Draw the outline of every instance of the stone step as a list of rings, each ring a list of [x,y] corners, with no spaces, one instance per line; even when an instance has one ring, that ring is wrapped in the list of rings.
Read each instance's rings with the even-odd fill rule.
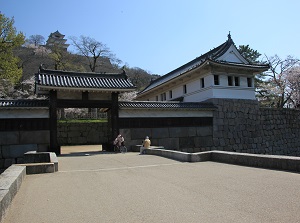
[[[34,174],[48,173],[52,173],[56,172],[56,168],[54,163],[28,163],[24,164],[16,164],[22,166],[26,166],[26,173],[27,175]]]
[[[47,152],[41,152],[31,151],[24,154],[24,163],[44,163],[49,162],[51,161],[50,154]]]

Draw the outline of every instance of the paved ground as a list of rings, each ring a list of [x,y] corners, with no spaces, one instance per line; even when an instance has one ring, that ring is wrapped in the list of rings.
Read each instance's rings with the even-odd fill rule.
[[[117,222],[228,222],[300,222],[299,212],[300,208],[300,174],[237,166],[211,162],[195,163],[184,163],[171,160],[165,158],[135,153],[117,154],[100,154],[89,150],[82,153],[67,153],[59,158],[59,172],[51,174],[30,175],[26,177],[7,214],[4,223],[12,222],[23,223],[50,223]]]

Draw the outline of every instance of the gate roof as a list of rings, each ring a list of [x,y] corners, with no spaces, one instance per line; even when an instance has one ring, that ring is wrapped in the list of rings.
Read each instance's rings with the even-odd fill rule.
[[[128,78],[125,71],[121,73],[106,73],[76,72],[55,70],[45,69],[42,67],[40,67],[39,71],[36,75],[35,85],[36,89],[36,93],[40,94],[43,93],[47,93],[51,90],[71,90],[80,91],[103,92],[124,92],[131,91],[135,90],[135,87]]]

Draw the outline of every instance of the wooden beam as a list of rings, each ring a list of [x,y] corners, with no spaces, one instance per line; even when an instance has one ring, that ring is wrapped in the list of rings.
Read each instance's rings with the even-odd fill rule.
[[[112,101],[111,114],[111,118],[112,134],[112,141],[119,133],[119,115],[118,98],[118,93],[112,93]]]
[[[88,101],[89,99],[89,92],[85,91],[87,92],[82,92],[82,100],[84,101]]]
[[[50,128],[50,152],[54,152],[58,155],[60,155],[61,151],[60,150],[60,146],[58,145],[57,136],[57,91],[50,90],[52,91],[49,92],[50,96],[50,100],[49,115],[50,119],[49,117],[50,124],[49,122]]]
[[[58,99],[57,102],[57,107],[60,108],[110,108],[112,105],[112,101],[108,100],[80,100],[62,99]]]

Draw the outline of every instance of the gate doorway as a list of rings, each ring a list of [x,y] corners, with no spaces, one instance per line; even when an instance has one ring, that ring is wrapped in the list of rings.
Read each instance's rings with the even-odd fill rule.
[[[49,108],[50,142],[49,152],[54,152],[58,155],[61,154],[61,148],[57,139],[58,133],[57,110],[61,108],[86,108],[90,109],[95,108],[104,108],[108,113],[108,119],[110,135],[111,139],[108,139],[109,143],[113,141],[113,137],[119,133],[119,116],[118,97],[119,93],[127,92],[135,90],[135,86],[129,80],[124,70],[122,73],[87,73],[52,70],[45,69],[41,66],[36,76],[35,90],[38,95],[49,95]]]
[[[98,151],[106,151],[108,150],[107,146],[112,138],[111,126],[110,119],[108,119],[108,113],[99,108],[69,108],[67,109],[58,109],[57,132],[57,139],[58,143],[61,148],[61,154],[77,153],[81,154]]]
[[[100,153],[105,152],[102,148],[102,145],[73,145],[71,146],[61,146],[61,156],[86,156],[95,155]]]

